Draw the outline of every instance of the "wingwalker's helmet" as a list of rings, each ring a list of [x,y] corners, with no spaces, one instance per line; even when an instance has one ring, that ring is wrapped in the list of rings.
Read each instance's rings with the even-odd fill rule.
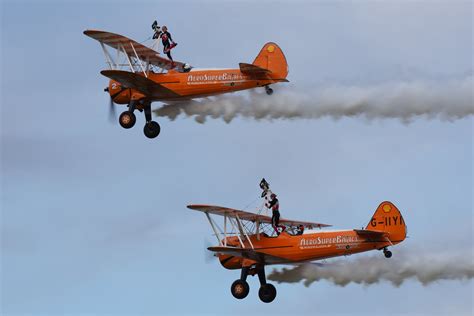
[[[262,179],[260,183],[260,188],[263,190],[267,190],[269,189],[269,185],[267,181],[266,182],[265,178],[262,178]]]

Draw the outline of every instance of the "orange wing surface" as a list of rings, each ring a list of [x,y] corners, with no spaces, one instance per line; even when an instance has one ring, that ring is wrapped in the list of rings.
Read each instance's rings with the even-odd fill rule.
[[[222,254],[231,255],[236,257],[240,257],[252,260],[256,262],[264,264],[281,263],[285,261],[291,262],[289,260],[279,257],[267,254],[260,251],[259,250],[271,249],[276,248],[287,248],[292,246],[282,246],[280,247],[270,247],[250,249],[250,248],[223,247],[209,247],[208,250],[211,251]]]
[[[271,217],[235,209],[217,206],[207,205],[188,205],[187,207],[190,209],[200,211],[206,213],[223,216],[227,216],[237,218],[237,217],[241,220],[264,223],[272,224]],[[293,226],[302,225],[309,228],[318,227],[318,228],[331,226],[331,225],[314,222],[310,222],[302,221],[287,219],[280,219],[280,224]]]
[[[134,73],[126,71],[116,70],[102,70],[101,74],[120,83],[125,87],[135,89],[141,92],[150,97],[161,98],[172,98],[179,97],[180,95],[165,87],[160,84],[141,75]]]
[[[164,69],[168,70],[172,69],[172,62],[166,58],[160,57],[158,52],[124,36],[118,34],[96,30],[85,30],[84,34],[94,39],[115,49],[125,51],[128,56],[136,56],[143,61]],[[184,63],[175,61],[175,65],[174,69],[182,70]]]

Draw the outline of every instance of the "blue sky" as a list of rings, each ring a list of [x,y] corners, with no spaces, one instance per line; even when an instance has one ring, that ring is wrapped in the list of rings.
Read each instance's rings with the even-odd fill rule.
[[[450,1],[378,2],[374,1],[344,2],[269,1],[259,2],[146,2],[134,3],[106,1],[48,2],[2,1],[1,6],[2,39],[1,60],[2,147],[1,234],[1,306],[3,315],[58,315],[245,314],[253,315],[298,313],[304,315],[318,312],[332,315],[389,313],[396,315],[454,314],[472,315],[473,282],[443,281],[425,287],[412,280],[397,288],[385,283],[368,287],[352,285],[342,288],[322,281],[307,288],[300,284],[279,284],[276,302],[263,305],[257,297],[258,279],[250,279],[250,296],[241,302],[233,299],[228,288],[240,273],[223,269],[217,262],[204,263],[204,246],[212,233],[204,217],[185,208],[189,203],[210,203],[242,208],[258,196],[258,182],[264,176],[279,195],[283,216],[318,221],[344,228],[364,227],[380,201],[389,199],[398,205],[406,220],[410,238],[392,251],[414,250],[435,254],[447,249],[473,256],[473,194],[472,177],[473,143],[473,116],[451,122],[419,118],[408,125],[393,119],[367,121],[359,118],[261,121],[237,119],[228,124],[218,119],[201,124],[183,116],[173,122],[161,117],[162,134],[152,141],[142,135],[143,117],[139,116],[136,127],[127,131],[107,121],[108,97],[103,91],[108,81],[98,73],[106,67],[99,44],[81,34],[84,29],[102,29],[122,34],[141,41],[149,37],[153,19],[168,26],[178,44],[173,57],[199,67],[236,67],[239,62],[251,62],[266,41],[277,41],[287,56],[290,68],[288,89],[308,90],[325,85],[368,85],[415,80],[447,80],[472,75],[472,2]]]

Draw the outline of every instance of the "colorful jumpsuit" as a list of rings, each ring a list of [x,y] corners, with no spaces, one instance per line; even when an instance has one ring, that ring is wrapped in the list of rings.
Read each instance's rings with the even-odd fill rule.
[[[173,42],[171,35],[168,31],[160,33],[160,36],[162,40],[163,47],[163,51],[168,57],[172,62],[173,60],[173,59],[170,53],[171,50],[169,49],[171,45],[171,42]]]

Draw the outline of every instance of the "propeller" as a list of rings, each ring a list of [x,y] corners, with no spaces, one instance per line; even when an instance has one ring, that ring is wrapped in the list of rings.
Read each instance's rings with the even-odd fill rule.
[[[116,122],[116,118],[115,105],[113,101],[113,96],[110,96],[109,101],[109,120],[111,123],[115,123]],[[109,88],[107,86],[104,90],[104,92],[109,92]]]

